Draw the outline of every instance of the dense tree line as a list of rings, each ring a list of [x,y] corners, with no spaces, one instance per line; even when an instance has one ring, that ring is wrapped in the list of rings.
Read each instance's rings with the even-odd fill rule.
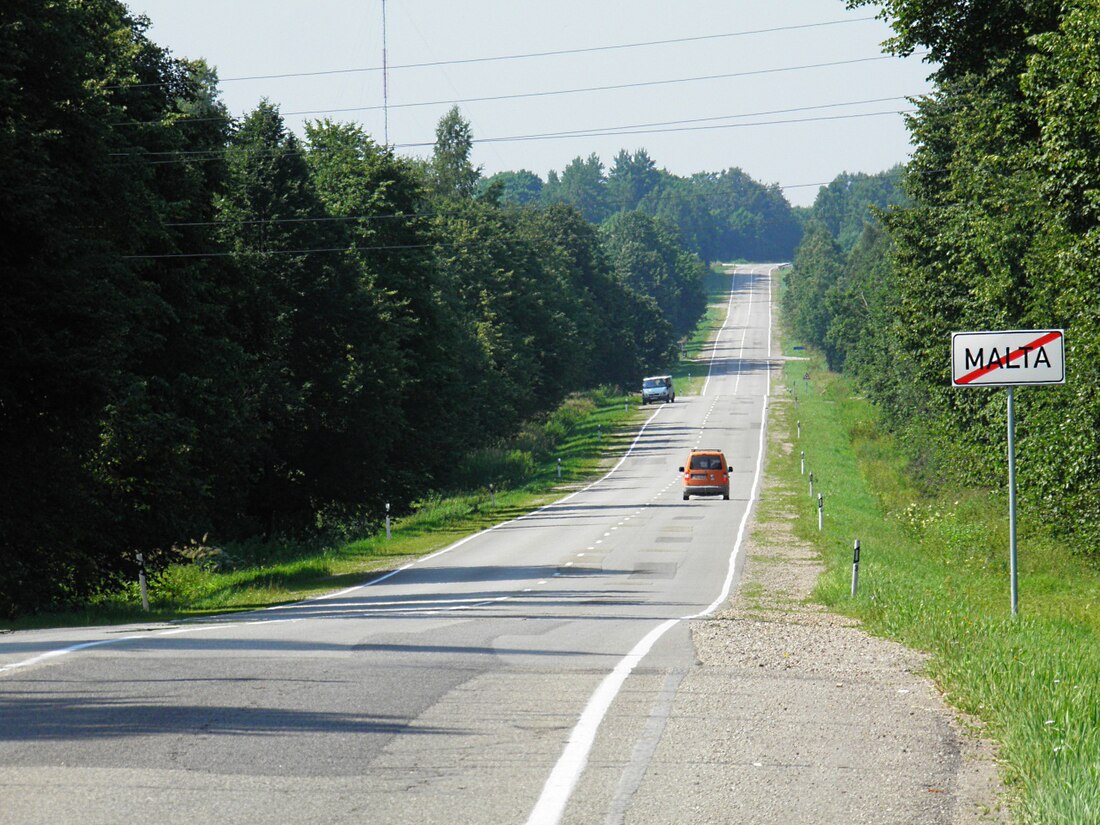
[[[838,370],[872,361],[883,343],[876,337],[882,329],[880,313],[890,302],[887,256],[890,238],[884,233],[880,218],[888,208],[909,203],[901,184],[901,168],[895,168],[879,174],[842,174],[820,190],[806,217],[802,239],[794,255],[793,268],[788,273],[783,307],[787,323],[799,338],[822,349],[831,368]]]
[[[428,163],[399,157],[355,126],[321,120],[297,137],[268,102],[236,122],[219,102],[216,75],[200,61],[177,60],[146,37],[148,25],[115,0],[10,0],[0,6],[0,205],[6,242],[0,269],[0,602],[0,615],[74,604],[133,575],[138,551],[155,565],[170,559],[173,547],[210,533],[211,541],[298,532],[328,522],[376,519],[384,501],[402,503],[446,485],[462,454],[515,432],[524,419],[550,410],[570,392],[603,384],[633,387],[644,372],[665,366],[702,309],[702,265],[663,223],[642,213],[597,228],[571,203],[524,201],[522,178],[485,188],[470,161],[471,130],[455,109],[440,121],[435,153]]]
[[[1093,553],[1100,544],[1100,330],[1100,207],[1100,50],[1100,16],[1095,0],[981,3],[970,0],[852,0],[851,6],[880,5],[896,31],[889,48],[902,55],[924,48],[937,64],[934,92],[919,100],[910,124],[916,148],[902,179],[911,204],[884,212],[882,226],[865,231],[847,256],[827,225],[808,229],[791,276],[788,313],[800,335],[825,347],[834,366],[843,364],[860,378],[894,427],[908,435],[931,482],[945,477],[995,488],[1005,485],[1005,405],[1003,391],[950,388],[949,334],[957,330],[1066,328],[1067,385],[1028,389],[1017,392],[1019,482],[1022,502],[1038,519]],[[824,321],[811,322],[813,303],[828,295]]]
[[[675,233],[680,244],[704,261],[735,260],[789,260],[801,236],[801,223],[778,187],[761,185],[739,169],[732,168],[719,173],[698,173],[684,178],[659,169],[643,148],[630,152],[621,149],[608,169],[596,154],[573,159],[560,173],[552,170],[545,181],[529,170],[497,173],[483,182],[484,188],[495,187],[501,198],[519,204],[542,203],[564,203],[576,207],[589,221],[601,224],[622,213],[636,211],[660,220]]]

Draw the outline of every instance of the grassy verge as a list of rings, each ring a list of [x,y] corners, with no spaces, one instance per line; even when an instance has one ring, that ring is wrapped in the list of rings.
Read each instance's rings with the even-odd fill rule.
[[[769,456],[769,470],[780,478],[782,492],[803,498],[795,533],[817,545],[827,566],[815,596],[837,611],[861,618],[868,630],[931,653],[929,671],[953,705],[984,722],[985,732],[999,743],[999,757],[1014,820],[1023,823],[1100,823],[1100,571],[1081,556],[1043,533],[1041,526],[1027,521],[1026,502],[1021,502],[1019,573],[1020,615],[1010,616],[1007,505],[1004,494],[983,490],[942,490],[930,498],[907,479],[905,452],[880,427],[873,407],[857,395],[848,380],[826,371],[821,361],[787,363],[770,424],[786,435],[794,449]],[[850,597],[852,546],[857,537],[862,544],[858,597]],[[814,472],[815,499],[799,464],[804,451],[807,473]],[[824,529],[818,532],[817,492],[824,496]]]

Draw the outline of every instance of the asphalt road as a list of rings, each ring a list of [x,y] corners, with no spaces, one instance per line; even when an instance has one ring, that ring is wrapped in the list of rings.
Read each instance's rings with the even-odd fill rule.
[[[621,823],[641,787],[678,687],[694,661],[688,621],[716,609],[736,584],[740,539],[758,485],[770,363],[771,284],[768,267],[738,267],[732,275],[727,319],[713,347],[710,378],[701,394],[656,407],[622,462],[600,481],[546,508],[458,543],[380,580],[315,601],[218,621],[168,626],[22,632],[0,636],[0,823],[250,822],[499,823]],[[721,448],[731,463],[731,498],[681,500],[677,468],[694,446]]]

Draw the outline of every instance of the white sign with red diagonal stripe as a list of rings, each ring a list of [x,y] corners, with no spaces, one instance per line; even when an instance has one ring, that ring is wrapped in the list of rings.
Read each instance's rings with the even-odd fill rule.
[[[1024,330],[951,333],[952,382],[953,386],[1011,386],[1057,384],[1065,384],[1064,330]]]

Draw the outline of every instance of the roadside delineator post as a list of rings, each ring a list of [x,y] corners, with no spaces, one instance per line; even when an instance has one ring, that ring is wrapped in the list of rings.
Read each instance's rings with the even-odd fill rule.
[[[819,492],[818,497],[818,528],[820,532],[823,528],[823,496]]]
[[[854,598],[856,597],[858,582],[858,576],[860,557],[860,542],[858,538],[854,540],[853,561],[851,587],[851,597]]]
[[[140,552],[135,555],[138,565],[139,586],[143,612],[148,612],[150,609],[148,594],[147,579],[143,553]]]
[[[385,505],[385,517],[386,537],[388,541],[392,538],[391,527],[390,507],[390,503],[386,502]]]
[[[797,422],[796,420],[796,431],[797,439],[800,440],[801,432],[801,424],[799,419]]]
[[[491,503],[494,509],[496,505],[495,494],[495,486],[494,482],[489,484],[489,489],[491,496]]]
[[[561,458],[557,458],[557,477],[559,480],[562,476],[562,465]]]
[[[800,474],[805,476],[805,452],[803,449],[800,453]]]
[[[814,492],[814,475],[812,471],[809,474],[809,492],[812,499]]]

